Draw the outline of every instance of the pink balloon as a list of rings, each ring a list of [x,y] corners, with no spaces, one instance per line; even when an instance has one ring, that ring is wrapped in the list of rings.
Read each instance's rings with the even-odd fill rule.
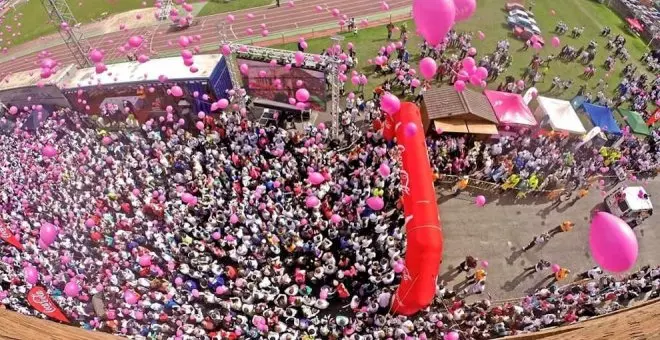
[[[204,123],[201,121],[196,122],[196,125],[195,125],[198,130],[203,130],[204,128]],[[190,203],[189,201],[188,203]]]
[[[139,63],[143,63],[141,64],[148,62],[150,60],[149,56],[142,54],[140,55],[139,55],[137,59]]]
[[[400,109],[401,104],[399,98],[392,94],[388,92],[383,95],[381,99],[381,108],[387,113],[391,115],[398,113]]]
[[[43,156],[50,158],[54,157],[57,155],[57,151],[54,147],[50,145],[47,145],[43,147],[41,152]]]
[[[95,220],[92,218],[88,218],[85,222],[85,226],[89,228],[96,226],[96,220]]]
[[[96,49],[92,49],[94,50],[90,51],[89,56],[90,60],[95,63],[100,62],[104,59],[104,56],[102,52]]]
[[[308,176],[308,182],[309,182],[314,185],[318,185],[322,184],[325,180],[322,174],[317,172],[311,172]]]
[[[53,224],[46,222],[41,225],[40,230],[40,239],[39,239],[44,245],[49,246],[54,242],[58,234],[57,226],[56,228]]]
[[[477,53],[477,49],[473,47],[470,47],[468,50],[468,55],[472,57],[476,55]]]
[[[248,65],[243,63],[244,64],[241,64],[239,68],[241,73],[244,75],[248,75],[249,70],[249,66]]]
[[[224,109],[228,107],[229,105],[229,101],[226,99],[222,98],[217,102],[220,109]]]
[[[420,61],[420,71],[424,77],[424,78],[428,80],[432,79],[435,75],[438,67],[436,62],[433,58],[427,57],[426,57]]]
[[[180,36],[178,39],[178,43],[180,47],[184,48],[187,47],[190,43],[190,39],[186,36]]]
[[[303,88],[299,89],[298,89],[295,94],[296,99],[300,102],[306,102],[309,100],[310,96],[310,95],[309,91]]]
[[[131,47],[136,48],[138,48],[143,42],[143,38],[140,36],[131,36],[128,41],[128,43]]]
[[[478,31],[477,35],[478,35],[479,40],[484,40],[485,38],[485,33],[481,31]]]
[[[458,333],[454,331],[453,331],[446,333],[443,338],[443,340],[459,340],[460,337]]]
[[[151,266],[152,262],[151,256],[147,254],[146,254],[139,257],[138,262],[139,265],[144,267]]]
[[[124,298],[125,302],[132,305],[137,303],[138,301],[138,296],[135,292],[131,290],[126,290],[128,291],[124,292]]]
[[[481,80],[486,79],[488,76],[488,71],[486,68],[482,67],[478,67],[476,71],[475,70],[475,75],[477,75],[480,79]]]
[[[463,59],[461,63],[462,63],[463,69],[469,72],[469,70],[473,69],[476,65],[476,64],[475,60],[471,57],[467,57]]]
[[[230,55],[232,51],[230,46],[226,44],[225,44],[221,46],[221,53],[226,56]]]
[[[553,47],[558,48],[561,44],[560,38],[556,36],[551,39],[551,43]]]
[[[70,281],[65,285],[64,292],[68,297],[76,297],[78,296],[80,292],[80,288],[76,282],[74,281]]]
[[[95,72],[98,74],[100,74],[106,71],[107,69],[106,65],[104,63],[100,62],[95,64]]]
[[[635,265],[638,254],[638,242],[634,233],[628,224],[618,217],[606,212],[597,212],[594,216],[591,223],[589,234],[589,242],[592,258],[604,269],[613,272],[624,272],[629,270]]]
[[[552,264],[551,269],[553,273],[558,273],[561,269],[561,267],[557,264]]]
[[[183,96],[183,91],[181,87],[174,85],[176,86],[172,86],[170,90],[172,95],[172,96],[179,97]]]
[[[456,11],[455,21],[462,21],[466,20],[471,17],[474,13],[476,9],[476,0],[454,0]]]
[[[37,283],[38,282],[39,274],[37,270],[37,269],[30,265],[24,268],[24,274],[25,280],[29,283],[33,285]]]
[[[391,171],[389,165],[386,163],[382,163],[379,167],[378,171],[381,176],[383,177],[387,177],[390,175]]]
[[[330,219],[330,221],[334,224],[336,224],[340,223],[342,219],[341,216],[337,215],[338,214],[333,214]]]
[[[454,84],[454,89],[455,87],[456,91],[461,92],[465,90],[466,85],[464,81],[462,80],[457,80]]]
[[[235,19],[234,15],[230,14],[228,15],[227,15],[225,20],[226,20],[227,23],[232,24],[235,20]]]
[[[319,199],[315,196],[308,196],[305,201],[305,204],[307,208],[313,208],[319,205],[320,203]]]
[[[482,207],[486,204],[486,200],[485,196],[481,195],[478,195],[475,199],[475,205],[479,206],[477,207]]]
[[[373,210],[375,211],[379,211],[383,209],[384,207],[384,202],[382,198],[373,196],[375,197],[369,197],[366,201],[367,206]]]
[[[456,17],[456,9],[453,0],[415,0],[413,3],[413,17],[419,33],[433,46],[437,45],[442,42],[446,35],[454,24]]]
[[[417,134],[418,129],[417,125],[413,122],[406,123],[404,133],[406,137],[411,138]]]

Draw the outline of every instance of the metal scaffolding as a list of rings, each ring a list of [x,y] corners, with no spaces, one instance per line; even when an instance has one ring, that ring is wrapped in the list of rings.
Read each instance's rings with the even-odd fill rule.
[[[72,56],[76,59],[76,63],[81,67],[88,67],[93,65],[87,56],[91,48],[89,44],[78,27],[78,22],[74,16],[65,0],[41,0],[41,3],[44,7],[48,16],[55,26],[57,24],[57,30],[62,38]],[[61,26],[64,22],[68,26],[66,29]]]
[[[57,27],[58,31],[67,47],[80,67],[91,67],[93,63],[89,60],[88,56],[91,46],[84,37],[82,33],[78,28],[78,23],[65,0],[41,0],[42,3],[50,19]],[[68,26],[66,29],[60,26],[64,23]]]
[[[320,65],[328,72],[330,76],[328,80],[330,84],[331,100],[331,110],[332,122],[331,131],[333,139],[339,139],[339,131],[341,110],[340,103],[340,91],[339,68],[340,60],[335,56],[326,56],[303,53],[304,57],[303,66],[308,65],[311,67]],[[255,57],[262,57],[268,60],[274,59],[280,63],[289,64],[294,62],[296,52],[291,51],[229,42],[226,38],[226,34],[221,33],[222,39],[221,45],[227,44],[231,47],[232,53],[227,59],[230,74],[234,88],[241,88],[240,76],[236,73],[237,67],[234,53],[245,54]],[[224,32],[223,28],[220,32]]]

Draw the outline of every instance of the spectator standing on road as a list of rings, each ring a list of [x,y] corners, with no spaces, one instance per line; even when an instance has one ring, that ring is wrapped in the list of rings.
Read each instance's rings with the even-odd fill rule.
[[[523,252],[527,251],[532,248],[536,245],[540,245],[545,243],[546,242],[550,239],[550,235],[548,233],[544,233],[542,234],[534,237],[534,238],[524,249],[523,247]]]

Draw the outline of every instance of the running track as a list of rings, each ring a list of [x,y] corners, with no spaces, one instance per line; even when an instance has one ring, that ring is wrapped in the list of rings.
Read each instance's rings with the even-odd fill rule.
[[[260,37],[261,24],[265,23],[271,35],[290,30],[335,22],[339,20],[331,15],[330,10],[336,8],[349,17],[355,17],[357,22],[363,17],[381,12],[380,1],[372,0],[297,0],[293,9],[287,6],[287,1],[281,1],[283,7],[277,8],[270,6],[232,12],[236,19],[232,26],[232,30],[238,39],[253,37]],[[224,21],[227,13],[210,16],[199,17],[199,24],[183,31],[175,32],[169,32],[169,20],[161,25],[116,32],[88,39],[92,47],[102,49],[105,53],[105,60],[110,61],[125,58],[125,54],[119,51],[118,46],[125,44],[129,36],[140,35],[144,36],[144,42],[137,54],[147,54],[153,59],[161,53],[178,49],[177,38],[181,35],[193,36],[200,35],[202,40],[195,45],[220,44],[219,29]],[[9,73],[35,69],[39,67],[38,63],[37,52],[0,64],[0,75],[3,77]],[[61,65],[75,63],[75,59],[70,54],[67,47],[63,44],[47,49],[53,58]],[[389,0],[390,10],[412,5],[412,0]],[[247,13],[252,13],[256,16],[252,19],[247,19]],[[233,35],[227,29],[228,39],[235,39]],[[316,11],[316,5],[325,8],[322,12]],[[254,32],[251,36],[245,31],[250,27]]]

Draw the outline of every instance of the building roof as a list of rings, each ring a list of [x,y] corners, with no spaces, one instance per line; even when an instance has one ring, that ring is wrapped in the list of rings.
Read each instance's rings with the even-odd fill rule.
[[[194,66],[198,68],[197,73],[192,73],[189,67],[185,66],[181,57],[174,57],[154,59],[144,63],[140,63],[136,61],[107,65],[107,71],[101,74],[96,74],[95,67],[81,69],[74,72],[69,76],[62,79],[62,88],[67,89],[100,85],[122,84],[142,82],[159,82],[159,76],[166,75],[169,81],[179,81],[209,78],[222,56],[217,54],[194,55]]]
[[[554,328],[539,332],[502,338],[504,339],[519,340],[607,340],[660,339],[660,322],[657,321],[660,316],[660,300],[656,299],[645,303],[610,314],[568,326]]]
[[[75,72],[75,68],[73,64],[58,67],[54,74],[52,74],[48,79],[41,79],[41,71],[39,68],[31,70],[12,73],[6,76],[0,83],[0,91],[36,86],[41,82],[44,85],[57,84],[66,76]]]
[[[3,326],[0,332],[0,337],[4,339],[56,339],[79,340],[116,340],[122,339],[107,333],[88,331],[81,328],[66,325],[55,322],[27,316],[4,309],[0,309],[0,322]]]
[[[424,102],[428,115],[429,120],[449,118],[460,118],[468,120],[484,120],[494,123],[498,123],[493,110],[487,99],[483,94],[467,89],[461,92],[456,91],[453,87],[449,86],[440,86],[442,87],[429,89],[424,95]]]

